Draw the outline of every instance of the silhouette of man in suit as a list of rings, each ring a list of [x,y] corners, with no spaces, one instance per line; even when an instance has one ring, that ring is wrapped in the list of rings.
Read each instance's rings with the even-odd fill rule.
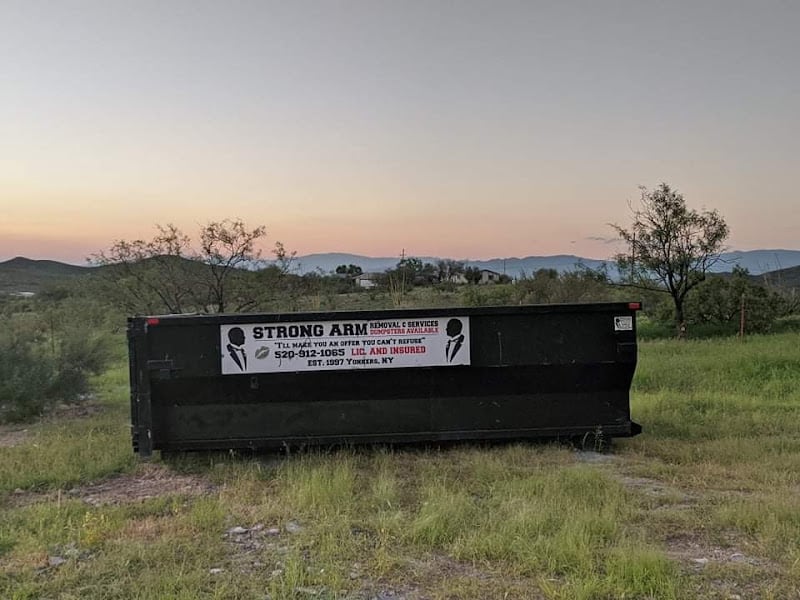
[[[245,371],[247,367],[247,356],[244,348],[245,338],[244,331],[238,327],[234,327],[229,330],[228,335],[229,342],[226,347],[230,356],[240,369],[240,370]]]
[[[446,326],[446,332],[449,338],[447,342],[445,350],[447,362],[452,362],[456,355],[457,355],[463,344],[465,336],[462,332],[463,328],[463,325],[460,319],[453,318],[449,320]]]

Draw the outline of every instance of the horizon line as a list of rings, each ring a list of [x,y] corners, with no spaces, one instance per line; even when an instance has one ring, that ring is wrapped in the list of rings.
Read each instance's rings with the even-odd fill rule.
[[[558,253],[554,254],[534,254],[522,256],[496,256],[488,258],[457,258],[446,256],[408,254],[405,258],[414,258],[448,260],[453,260],[467,262],[487,262],[513,260],[522,260],[536,258],[556,258],[560,257],[573,258],[602,262],[614,262],[613,256],[608,258],[599,258],[566,253]],[[400,259],[400,256],[385,255],[381,256],[376,256],[340,251],[331,251],[327,252],[314,252],[296,256],[295,260],[304,258],[334,255],[343,255],[372,260]],[[32,258],[21,255],[17,255],[6,258],[0,258],[0,265],[18,259],[33,261],[48,261],[67,265],[90,268],[94,266],[88,263],[88,257],[81,262],[75,262],[53,258]],[[735,249],[725,250],[722,254],[746,253],[755,252],[800,252],[800,248],[796,249],[784,248],[757,248],[749,250],[741,250]],[[274,259],[264,259],[271,263]]]

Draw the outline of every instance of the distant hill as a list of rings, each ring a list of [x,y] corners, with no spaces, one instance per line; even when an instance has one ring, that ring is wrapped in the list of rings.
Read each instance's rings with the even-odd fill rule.
[[[0,293],[27,292],[38,292],[45,286],[96,272],[107,267],[76,266],[49,260],[33,260],[20,257],[0,263]],[[792,287],[800,286],[800,250],[755,250],[730,252],[723,255],[723,260],[716,265],[715,272],[729,272],[737,265],[747,269],[753,276],[764,276],[771,284]],[[593,269],[607,267],[611,278],[616,272],[613,263],[601,260],[584,258],[572,255],[499,258],[466,261],[468,265],[517,277],[545,268],[563,272],[573,270],[580,265]],[[297,273],[302,274],[315,272],[332,273],[338,265],[355,264],[365,272],[382,272],[395,266],[399,262],[399,257],[374,257],[345,253],[323,253],[296,257],[294,264]],[[424,262],[436,263],[440,257],[418,257]],[[200,268],[200,264],[191,261],[196,268]]]
[[[91,271],[91,267],[84,267],[48,260],[34,260],[22,257],[17,257],[8,261],[0,263],[0,292],[37,292],[44,286],[87,274]]]
[[[5,262],[0,262],[0,293],[37,293],[47,286],[72,281],[80,277],[86,277],[106,271],[112,271],[119,268],[115,265],[101,266],[79,266],[48,260],[34,260],[22,257],[17,257]],[[189,269],[202,270],[202,266],[195,261],[183,258],[173,259],[182,263]]]
[[[754,278],[761,283],[767,283],[772,286],[781,287],[789,289],[794,288],[800,289],[800,266],[787,268],[768,272]]]
[[[800,266],[800,250],[766,249],[766,250],[734,251],[723,254],[723,262],[717,265],[716,272],[724,272],[731,271],[735,265],[745,268],[753,275],[758,275],[769,272]]]

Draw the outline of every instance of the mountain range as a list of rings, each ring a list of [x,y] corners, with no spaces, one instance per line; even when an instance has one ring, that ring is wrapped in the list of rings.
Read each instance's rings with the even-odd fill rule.
[[[34,260],[22,257],[18,257],[0,263],[0,293],[35,292],[50,284],[91,273],[104,267],[80,266],[49,260]],[[714,272],[729,272],[737,265],[748,270],[754,276],[768,276],[769,280],[784,285],[790,285],[800,278],[800,250],[753,250],[728,252],[715,267]],[[542,268],[554,269],[560,272],[573,270],[580,265],[593,269],[606,267],[612,278],[616,270],[612,262],[569,255],[550,256],[538,256],[495,258],[484,260],[465,260],[467,265],[506,274],[512,277],[533,273]],[[296,273],[301,274],[316,272],[331,273],[340,265],[357,265],[365,272],[382,272],[397,265],[399,257],[371,257],[347,253],[322,253],[296,257],[293,266]],[[436,263],[440,257],[418,257],[424,262]]]
[[[542,268],[554,269],[560,272],[574,270],[578,264],[593,269],[605,267],[612,273],[615,269],[612,261],[587,258],[571,255],[554,255],[552,256],[537,256],[494,258],[483,260],[465,260],[467,265],[507,274],[512,277],[518,277],[523,274],[530,274]],[[800,266],[800,250],[777,250],[734,251],[723,254],[722,259],[714,268],[713,272],[731,272],[735,265],[746,269],[753,275],[759,275],[772,271]],[[364,272],[382,272],[397,265],[400,257],[370,257],[346,253],[325,253],[302,256],[295,258],[295,266],[300,274],[318,271],[325,273],[334,271],[337,266],[344,264],[353,264],[361,267]],[[437,257],[416,257],[425,262],[430,262],[434,264],[441,259]]]

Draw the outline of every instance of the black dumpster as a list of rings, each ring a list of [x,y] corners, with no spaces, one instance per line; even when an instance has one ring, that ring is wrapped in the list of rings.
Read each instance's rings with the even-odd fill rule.
[[[637,359],[635,315],[640,303],[588,304],[276,314],[180,315],[130,318],[128,323],[133,447],[143,457],[155,450],[264,448],[288,445],[565,437],[600,433],[607,437],[636,435],[641,429],[630,417],[629,390]]]

